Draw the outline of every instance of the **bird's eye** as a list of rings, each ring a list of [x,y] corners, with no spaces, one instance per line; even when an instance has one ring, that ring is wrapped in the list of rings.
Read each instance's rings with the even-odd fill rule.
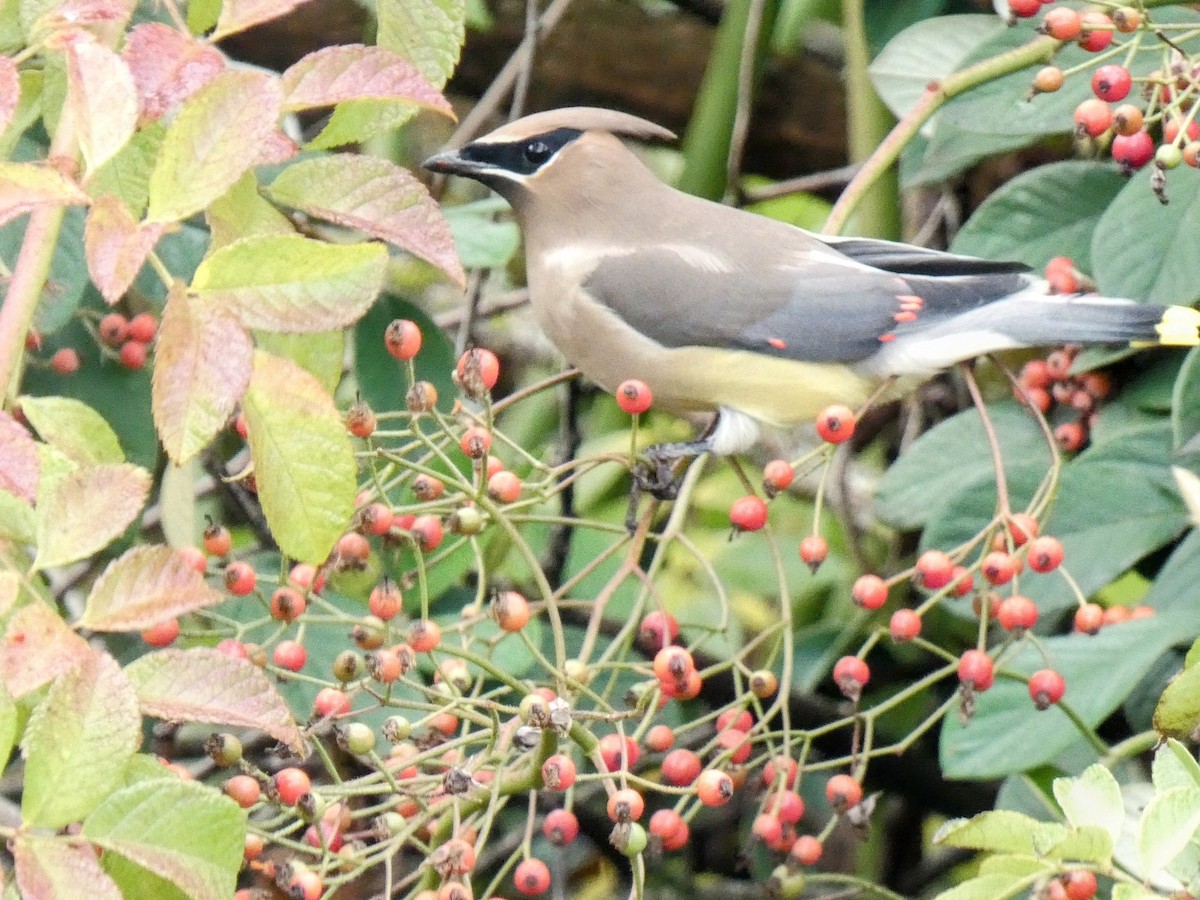
[[[523,152],[527,161],[535,165],[540,165],[550,158],[552,151],[550,147],[545,143],[539,140],[535,140],[526,145]]]

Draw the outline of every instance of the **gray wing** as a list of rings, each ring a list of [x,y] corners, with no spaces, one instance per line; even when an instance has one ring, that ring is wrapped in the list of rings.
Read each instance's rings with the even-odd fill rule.
[[[1030,271],[1026,264],[1015,262],[1000,262],[923,248],[908,244],[874,239],[812,235],[817,240],[839,253],[866,265],[885,271],[902,275],[940,277],[981,276],[985,277],[1014,273],[1025,273]]]
[[[907,276],[819,250],[794,265],[718,270],[696,264],[667,246],[647,245],[634,253],[603,258],[583,284],[586,291],[642,333],[666,347],[707,346],[748,350],[803,361],[852,363],[867,359],[897,335],[922,329],[1017,291],[1027,283],[1027,277],[1006,269],[940,277],[923,275]]]

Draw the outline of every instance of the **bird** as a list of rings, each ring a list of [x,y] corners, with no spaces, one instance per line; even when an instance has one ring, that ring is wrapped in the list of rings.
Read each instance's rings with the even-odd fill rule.
[[[673,132],[641,117],[603,108],[570,107],[529,114],[424,162],[425,169],[477,180],[507,200],[523,233],[529,296],[535,319],[566,360],[607,391],[632,378],[649,385],[656,405],[678,414],[712,414],[711,424],[699,439],[660,447],[659,458],[745,452],[766,432],[809,423],[831,403],[859,407],[888,379],[930,376],[958,363],[1001,350],[1067,344],[1197,345],[1200,341],[1200,312],[1184,306],[1157,306],[1099,295],[1052,295],[1046,282],[1021,263],[988,260],[891,241],[820,234],[679,191],[660,180],[623,141],[675,139]]]

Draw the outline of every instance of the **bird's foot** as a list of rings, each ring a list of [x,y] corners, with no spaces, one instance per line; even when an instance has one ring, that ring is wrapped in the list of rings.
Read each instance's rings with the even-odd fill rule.
[[[659,501],[671,501],[677,498],[682,482],[682,473],[677,472],[677,464],[683,460],[689,460],[709,450],[709,444],[703,440],[668,443],[654,445],[646,450],[642,460],[633,470],[626,526],[630,533],[636,531],[638,510],[642,494],[647,493]]]

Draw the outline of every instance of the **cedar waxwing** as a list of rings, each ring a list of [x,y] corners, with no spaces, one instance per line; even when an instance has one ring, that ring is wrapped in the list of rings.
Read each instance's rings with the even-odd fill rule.
[[[1196,345],[1200,314],[1191,308],[1153,306],[1091,295],[1049,296],[1047,284],[1019,263],[988,261],[887,241],[817,235],[781,222],[683,193],[660,182],[618,138],[673,139],[672,132],[640,118],[609,110],[579,107],[542,112],[516,120],[456,150],[427,159],[425,168],[479,180],[508,200],[524,233],[530,300],[538,322],[569,362],[609,391],[630,377],[648,383],[657,405],[678,412],[713,412],[718,416],[703,440],[678,447],[688,455],[708,449],[722,455],[746,449],[758,439],[761,426],[785,428],[812,421],[831,402],[858,407],[890,376],[928,376],[955,363],[995,351],[1067,343]]]

